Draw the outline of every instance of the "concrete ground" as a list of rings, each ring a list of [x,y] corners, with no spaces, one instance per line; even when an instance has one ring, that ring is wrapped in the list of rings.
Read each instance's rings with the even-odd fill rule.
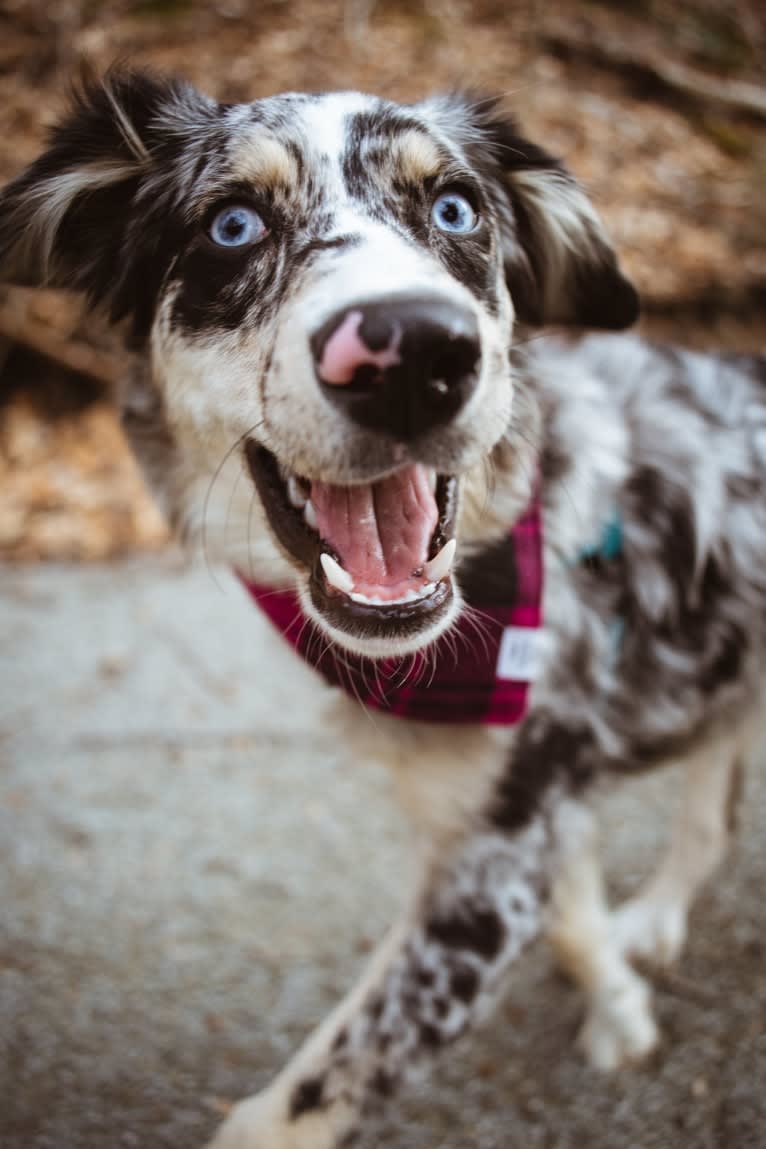
[[[316,725],[317,703],[306,672],[268,631],[228,574],[187,567],[173,555],[107,567],[0,569],[0,1146],[4,1149],[198,1148],[231,1100],[263,1084],[350,983],[397,905],[408,865],[404,833],[382,772],[355,762]],[[651,1065],[605,1080],[584,1067],[571,1044],[582,1012],[578,994],[555,973],[542,944],[521,963],[507,1002],[486,1027],[453,1051],[366,1136],[362,1149],[383,1145],[396,1149],[764,1149],[766,1142],[766,787],[763,769],[749,774],[740,843],[694,914],[693,939],[679,969],[657,979],[657,1008],[666,1041]],[[619,797],[608,810],[616,891],[633,888],[660,840],[673,790],[673,779],[665,775]]]

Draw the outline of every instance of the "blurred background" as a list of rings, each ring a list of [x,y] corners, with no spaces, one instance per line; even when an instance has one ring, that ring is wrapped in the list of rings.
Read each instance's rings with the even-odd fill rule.
[[[529,134],[566,162],[586,185],[606,220],[622,259],[643,293],[648,333],[692,344],[763,349],[766,323],[766,10],[760,0],[623,0],[617,4],[519,0],[130,0],[0,0],[0,179],[8,179],[36,155],[82,60],[104,68],[118,57],[183,74],[217,97],[240,101],[282,90],[358,87],[405,100],[444,87],[466,86],[504,94]],[[80,316],[76,302],[59,295],[0,289],[0,557],[10,560],[102,559],[166,545],[167,533],[125,449],[108,397],[121,363],[107,332]]]

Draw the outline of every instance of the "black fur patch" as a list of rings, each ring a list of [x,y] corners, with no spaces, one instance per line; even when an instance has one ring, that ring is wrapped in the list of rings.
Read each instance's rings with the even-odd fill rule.
[[[500,606],[514,601],[517,593],[517,574],[514,542],[510,536],[491,547],[465,560],[460,567],[460,586],[467,603],[476,606]]]
[[[395,1076],[387,1072],[381,1068],[377,1068],[370,1081],[370,1088],[372,1092],[382,1099],[387,1099],[391,1097],[396,1089],[397,1082]]]
[[[596,741],[586,726],[568,727],[552,715],[539,711],[532,713],[522,726],[512,752],[511,759],[496,791],[489,813],[492,822],[506,832],[516,832],[528,824],[539,812],[542,799],[558,780],[570,791],[579,791],[591,781],[596,767],[598,748]]]
[[[499,916],[493,909],[462,905],[447,917],[433,917],[426,923],[426,933],[429,939],[434,941],[449,949],[470,951],[478,954],[487,961],[494,960],[500,951],[504,940],[505,928]]]
[[[539,461],[541,480],[543,486],[558,484],[564,479],[570,470],[573,461],[571,456],[564,448],[562,444],[558,443],[549,430],[540,454]]]
[[[463,1002],[470,1003],[477,994],[479,987],[479,976],[471,966],[464,964],[455,964],[450,973],[450,989],[453,995]]]
[[[291,1095],[289,1105],[289,1117],[291,1121],[296,1121],[307,1113],[311,1111],[323,1108],[323,1094],[325,1082],[323,1076],[314,1078],[308,1078],[297,1084]]]
[[[444,1034],[435,1026],[426,1022],[422,1022],[419,1028],[419,1041],[422,1046],[428,1049],[435,1049],[444,1042]]]
[[[339,1052],[347,1046],[349,1037],[348,1031],[345,1027],[340,1029],[333,1040],[332,1049],[333,1052]]]

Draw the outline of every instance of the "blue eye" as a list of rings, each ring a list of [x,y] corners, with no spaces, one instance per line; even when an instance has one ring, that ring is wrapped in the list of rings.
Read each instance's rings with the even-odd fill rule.
[[[433,205],[431,214],[434,224],[442,231],[454,234],[466,234],[474,230],[478,222],[478,215],[469,201],[466,197],[456,192],[445,192],[436,199]]]
[[[263,238],[268,230],[259,214],[250,206],[239,204],[233,204],[222,209],[214,217],[209,227],[209,236],[216,245],[227,247],[240,247],[253,244]]]

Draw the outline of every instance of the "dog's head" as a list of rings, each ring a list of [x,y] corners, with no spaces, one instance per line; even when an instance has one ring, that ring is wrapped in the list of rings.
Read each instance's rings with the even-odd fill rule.
[[[359,94],[284,95],[243,105],[220,105],[189,86],[130,72],[85,85],[70,115],[54,130],[48,151],[0,197],[0,275],[14,282],[74,287],[108,312],[150,364],[126,395],[126,423],[174,519],[193,520],[221,468],[233,468],[234,530],[260,577],[297,585],[305,611],[337,643],[372,656],[416,650],[444,632],[460,607],[452,575],[463,506],[477,501],[468,488],[489,458],[502,456],[508,474],[522,463],[523,437],[509,438],[515,399],[509,356],[514,320],[619,328],[634,321],[638,305],[584,193],[559,164],[519,135],[495,103],[454,96],[403,106]]]

